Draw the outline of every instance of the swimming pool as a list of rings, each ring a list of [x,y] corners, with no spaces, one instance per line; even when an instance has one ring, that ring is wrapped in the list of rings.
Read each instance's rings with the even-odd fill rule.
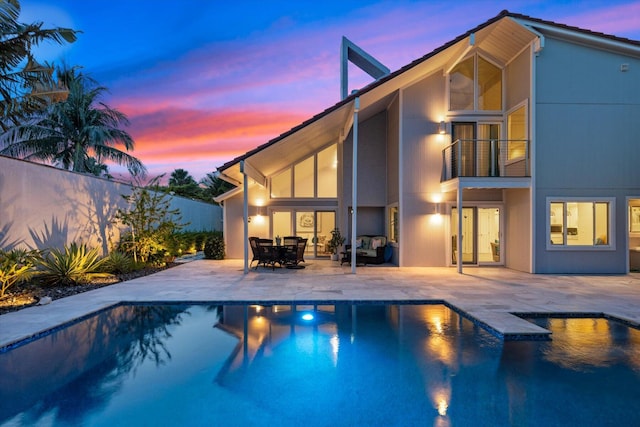
[[[442,304],[358,304],[336,303],[316,305],[283,304],[261,305],[120,305],[0,354],[0,426],[99,426],[132,425],[210,426],[297,425],[313,426],[430,425],[440,426],[561,425],[640,425],[640,331],[610,320],[586,318],[528,318],[553,332],[552,341],[503,342]]]

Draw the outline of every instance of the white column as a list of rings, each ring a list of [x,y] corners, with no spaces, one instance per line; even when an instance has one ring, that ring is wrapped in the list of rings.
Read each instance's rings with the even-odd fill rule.
[[[354,104],[353,137],[353,148],[352,171],[352,206],[351,229],[351,270],[352,274],[356,274],[356,250],[355,245],[357,234],[357,176],[358,136],[358,127],[359,97],[355,97]]]
[[[248,178],[245,169],[244,161],[240,161],[240,169],[243,174],[243,207],[244,235],[244,274],[248,274],[249,270],[248,251],[249,250],[248,245],[249,245],[248,240]]]
[[[463,220],[462,207],[463,201],[462,194],[463,190],[459,183],[457,191],[457,209],[458,217],[457,244],[457,255],[456,259],[457,263],[457,272],[462,274],[462,240]]]

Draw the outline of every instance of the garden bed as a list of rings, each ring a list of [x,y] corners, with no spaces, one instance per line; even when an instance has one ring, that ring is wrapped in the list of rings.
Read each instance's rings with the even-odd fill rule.
[[[32,306],[37,305],[41,298],[45,297],[49,297],[54,300],[103,287],[155,273],[162,270],[178,265],[178,263],[170,263],[163,267],[149,267],[128,273],[119,274],[110,279],[99,279],[85,285],[59,286],[44,286],[29,282],[17,284],[10,288],[0,300],[0,315],[20,310]]]

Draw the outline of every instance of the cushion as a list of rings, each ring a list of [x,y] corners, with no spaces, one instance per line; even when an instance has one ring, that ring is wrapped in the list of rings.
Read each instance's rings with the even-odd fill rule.
[[[366,250],[371,249],[371,237],[367,236],[359,236],[358,235],[357,240],[359,239],[362,240],[362,244],[361,249]]]
[[[378,238],[373,238],[371,241],[371,249],[375,250],[376,249],[379,247],[384,246],[382,242],[382,239]]]
[[[362,239],[356,239],[355,247],[356,249],[360,249],[362,246]]]

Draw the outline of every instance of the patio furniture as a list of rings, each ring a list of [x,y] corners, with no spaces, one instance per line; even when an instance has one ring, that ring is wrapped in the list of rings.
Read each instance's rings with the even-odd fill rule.
[[[356,254],[356,263],[369,264],[381,264],[385,262],[385,252],[387,241],[386,236],[378,235],[358,235],[355,244]],[[346,257],[344,253],[340,263],[350,262],[352,245],[345,245]]]
[[[251,266],[254,261],[258,261],[258,264],[260,259],[260,254],[258,246],[258,242],[259,238],[257,237],[249,237],[249,241],[252,252],[253,257],[249,265],[250,268]],[[257,269],[257,264],[256,267]]]
[[[281,261],[279,254],[279,250],[275,247],[270,239],[262,239],[258,238],[257,242],[258,262],[255,268],[257,268],[261,264],[265,267],[270,267],[275,270],[275,264]]]
[[[286,247],[285,256],[285,266],[288,268],[305,268],[299,264],[305,262],[304,258],[304,254],[308,240],[305,238],[301,238],[297,237],[296,240],[295,245],[289,246]]]

